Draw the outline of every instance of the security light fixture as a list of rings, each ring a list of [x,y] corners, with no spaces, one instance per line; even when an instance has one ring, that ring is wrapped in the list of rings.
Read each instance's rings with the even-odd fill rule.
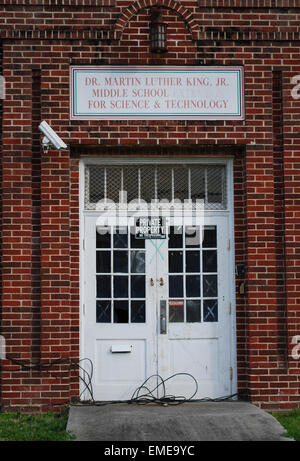
[[[156,53],[162,53],[167,52],[166,41],[166,34],[167,24],[162,22],[162,13],[161,8],[157,6],[152,8],[151,12],[150,33],[150,46],[151,52]]]

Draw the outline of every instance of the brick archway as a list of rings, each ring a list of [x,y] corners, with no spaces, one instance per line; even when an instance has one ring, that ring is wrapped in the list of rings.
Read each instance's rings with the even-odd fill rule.
[[[194,18],[192,12],[186,8],[179,2],[171,0],[160,0],[159,2],[156,0],[141,0],[131,4],[129,7],[125,8],[123,12],[116,22],[113,30],[114,38],[119,40],[121,37],[124,29],[127,24],[135,14],[137,14],[141,10],[146,8],[150,8],[154,6],[159,6],[171,10],[175,12],[182,18],[186,25],[191,35],[192,40],[196,40],[199,27],[198,23]]]

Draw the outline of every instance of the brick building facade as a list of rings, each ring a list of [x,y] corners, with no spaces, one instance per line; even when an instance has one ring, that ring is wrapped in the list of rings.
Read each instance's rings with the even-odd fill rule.
[[[237,392],[266,409],[286,409],[300,406],[300,361],[292,355],[294,337],[300,334],[300,271],[299,258],[300,236],[300,95],[296,87],[300,73],[300,0],[161,0],[162,19],[167,25],[167,51],[160,54],[151,52],[149,44],[149,27],[152,8],[158,3],[154,0],[125,1],[117,0],[6,0],[0,2],[0,72],[6,80],[6,97],[0,104],[1,150],[1,241],[2,265],[1,334],[5,337],[7,359],[1,362],[1,404],[3,408],[46,409],[61,405],[80,396],[78,369],[69,365],[80,360],[80,324],[82,315],[80,273],[81,258],[79,165],[82,158],[112,157],[129,158],[233,158],[233,174],[235,264],[245,265],[245,275],[237,273],[235,278],[236,352],[236,369]],[[245,120],[70,120],[69,95],[70,66],[244,66]],[[38,124],[45,119],[68,145],[68,150],[42,152]]]

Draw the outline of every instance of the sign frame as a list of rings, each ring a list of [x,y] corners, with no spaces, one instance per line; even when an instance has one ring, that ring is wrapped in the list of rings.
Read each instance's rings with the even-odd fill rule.
[[[70,66],[70,120],[245,120],[244,90],[244,66]],[[112,105],[111,98],[107,104],[111,106],[108,110],[104,100],[96,100],[98,105],[103,101],[105,109],[101,110],[101,106],[93,111],[83,111],[81,107],[87,100],[85,96],[80,97],[79,80],[79,75],[90,74],[99,74],[101,78],[105,78],[106,73],[108,76],[117,75],[119,79],[125,76],[135,75],[141,78],[158,79],[160,75],[162,80],[167,75],[171,78],[180,80],[180,75],[184,79],[195,77],[204,78],[205,75],[207,81],[212,80],[212,75],[219,75],[220,81],[225,79],[225,75],[236,81],[235,93],[234,100],[234,109],[229,113],[216,111],[212,113],[210,105],[214,100],[201,100],[197,101],[206,107],[198,111],[187,112],[191,109],[190,105],[195,105],[192,98],[189,102],[189,107],[180,107],[177,111],[172,109],[172,104],[168,101],[177,101],[176,99],[172,100],[164,100],[167,108],[171,107],[170,111],[161,112],[154,109],[155,105],[150,98],[150,101],[153,106],[150,110],[139,111],[121,110]],[[206,96],[213,86],[212,83],[201,89]],[[225,100],[215,99],[215,105],[220,101],[224,101],[222,109],[226,108]],[[183,92],[181,86],[177,97],[182,97]],[[157,89],[157,95],[162,88],[153,86],[152,89]],[[221,88],[221,83],[219,90],[223,95],[225,90]],[[123,94],[128,91],[124,84],[123,89]],[[95,85],[98,85],[97,77],[94,77],[95,81]],[[157,97],[158,105],[161,97]],[[128,101],[124,99],[122,101]]]

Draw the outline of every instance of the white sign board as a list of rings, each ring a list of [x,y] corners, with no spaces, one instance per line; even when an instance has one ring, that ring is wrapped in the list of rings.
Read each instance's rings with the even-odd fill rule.
[[[97,67],[73,66],[70,71],[70,119],[75,120],[107,120],[111,119],[128,120],[132,119],[157,120],[164,119],[177,120],[244,120],[244,112],[243,67],[237,67],[109,67],[101,66]]]

